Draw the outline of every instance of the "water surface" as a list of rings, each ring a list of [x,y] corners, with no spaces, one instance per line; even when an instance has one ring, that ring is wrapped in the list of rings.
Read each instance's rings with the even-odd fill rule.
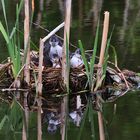
[[[85,49],[91,49],[93,46],[96,27],[99,16],[101,20],[100,23],[100,39],[101,37],[103,20],[103,14],[105,10],[110,12],[110,33],[114,24],[115,24],[115,28],[112,36],[111,45],[115,47],[117,53],[118,63],[119,67],[123,69],[129,69],[140,73],[140,60],[139,62],[140,54],[140,0],[112,0],[78,0],[73,2],[72,6],[71,29],[71,34],[70,41],[76,46],[79,39],[83,42]],[[139,111],[140,103],[140,91],[136,92],[131,92],[115,101],[114,103],[108,103],[104,105],[104,115],[106,122],[107,133],[110,140],[138,140],[140,137],[139,129],[140,131],[140,109]],[[38,24],[47,29],[51,31],[53,29],[63,21],[64,17],[64,4],[62,0],[46,0],[42,5],[41,1],[35,1],[36,3],[34,20],[33,22]],[[14,24],[15,14],[15,8],[16,0],[11,1],[5,0],[6,4],[8,19],[10,27]],[[38,47],[39,39],[40,37],[44,37],[47,33],[46,31],[41,29],[34,25],[32,29],[32,33],[31,38],[35,43]],[[0,34],[0,46],[1,50],[0,53],[0,57],[1,61],[5,59],[8,55],[5,45],[4,41]],[[82,135],[83,140],[85,139],[90,140],[91,136],[89,125],[90,124],[86,123],[85,129]],[[46,135],[47,130],[45,125],[43,132],[44,132],[44,139],[60,139],[59,133],[57,133],[57,137],[48,134]],[[30,131],[30,139],[36,139],[36,124],[32,124]],[[71,126],[69,132],[70,136],[69,139],[73,139],[78,131],[78,128]],[[114,56],[110,48],[110,58],[113,62]],[[61,30],[57,33],[62,37],[63,35],[63,30]],[[114,108],[114,104],[116,104],[116,111],[114,116],[113,114]],[[0,134],[0,139],[5,139],[4,134]],[[21,27],[23,24],[23,18],[21,13]],[[0,4],[0,16],[2,13],[2,8]],[[0,108],[1,112],[4,112],[2,105]],[[0,118],[2,118],[3,113],[1,113]],[[74,48],[72,47],[69,49],[74,50]],[[4,20],[1,16],[1,20],[4,21]]]

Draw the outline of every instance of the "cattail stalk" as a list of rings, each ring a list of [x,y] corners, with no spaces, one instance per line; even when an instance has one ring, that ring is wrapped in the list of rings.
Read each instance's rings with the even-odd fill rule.
[[[66,52],[68,48],[69,51],[69,39],[70,29],[71,13],[71,0],[66,0],[65,11],[66,11],[65,16],[65,20],[64,35],[64,44],[63,49],[62,64],[62,76],[64,84],[65,88],[66,87],[68,93],[69,87],[68,89],[69,85],[69,63],[68,65],[67,60],[66,58],[70,57],[66,55],[68,54]],[[61,106],[61,123],[62,121],[61,130],[61,140],[65,140],[66,133],[67,121],[68,105],[68,98],[69,97],[65,96],[62,101]]]
[[[29,0],[24,0],[25,15],[24,24],[24,50],[25,54],[28,54],[23,56],[27,57],[23,59],[25,60],[24,76],[24,80],[27,84],[28,85],[29,85],[30,79],[30,69],[29,71],[30,63],[30,47],[29,40],[30,32],[29,25],[30,27],[29,22]],[[29,116],[28,107],[27,100],[28,92],[25,92],[24,95],[24,118],[23,127],[22,140],[27,140],[27,136],[28,124],[28,120]]]
[[[105,52],[107,41],[108,32],[109,24],[109,12],[106,11],[105,14],[104,19],[103,32],[101,45],[100,56],[98,66],[99,67],[97,73],[97,85],[98,85],[99,82],[101,82],[102,74],[103,74],[102,69],[103,64],[104,62],[104,58]],[[100,140],[105,140],[105,136],[103,122],[103,117],[101,111],[98,111],[98,116],[99,132]],[[100,102],[100,100],[97,95],[97,105],[98,105],[102,104]],[[95,91],[97,90],[98,86],[97,86],[95,87]],[[101,85],[101,83],[99,84]]]
[[[42,39],[40,39],[40,43],[39,54],[39,65],[38,80],[38,84],[37,88],[38,96],[38,140],[41,140],[42,138],[42,127],[41,118],[42,106],[41,108],[42,104],[42,99],[41,101],[42,95],[42,74],[43,68],[42,70],[43,62],[43,55],[44,41],[43,43]]]

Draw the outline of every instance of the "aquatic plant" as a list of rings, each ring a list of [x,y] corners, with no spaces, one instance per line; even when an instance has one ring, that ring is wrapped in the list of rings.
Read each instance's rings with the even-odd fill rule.
[[[97,48],[98,44],[99,28],[99,23],[98,21],[96,32],[95,38],[94,42],[93,51],[91,58],[89,62],[87,61],[84,49],[81,41],[79,39],[79,46],[81,51],[82,57],[84,64],[86,72],[86,73],[88,80],[89,88],[91,91],[90,95],[88,96],[92,97],[93,92],[94,90],[95,80],[93,78],[94,71],[94,67],[96,56]],[[89,116],[89,121],[91,125],[91,127],[92,139],[95,140],[95,129],[94,131],[95,127],[94,123],[93,112],[94,112],[92,106],[92,101],[90,97],[89,99],[88,97],[88,102],[86,106],[86,108],[84,112],[84,115],[80,129],[79,135],[78,136],[78,140],[80,140],[82,131],[83,131],[84,126],[87,115]]]
[[[17,139],[19,133],[20,135],[21,133],[22,128],[23,114],[23,109],[22,107],[16,99],[14,98],[9,108],[9,105],[7,109],[6,105],[4,109],[6,113],[1,120],[0,125],[0,132],[3,133],[6,135],[5,136],[5,138],[8,139],[13,139]],[[12,138],[11,137],[11,135],[10,135],[5,134],[5,133],[5,132],[8,133],[14,134],[12,136]]]
[[[95,118],[98,114],[101,119],[102,116],[102,106],[97,106],[99,110],[95,111],[93,107],[98,103],[102,105],[103,100],[101,94],[97,90],[103,86],[104,84],[107,68],[108,60],[109,56],[108,51],[110,45],[110,41],[112,36],[112,31],[110,36],[108,40],[107,39],[107,44],[105,43],[106,48],[103,57],[98,58],[102,60],[101,67],[98,67],[97,66],[95,70],[95,59],[97,59],[96,53],[97,53],[98,42],[99,34],[99,23],[98,21],[93,49],[91,50],[93,51],[89,62],[86,58],[84,47],[81,40],[78,41],[79,47],[81,51],[84,64],[84,67],[82,67],[79,75],[82,73],[83,75],[82,80],[87,82],[84,90],[80,91],[76,90],[76,96],[82,93],[87,93],[86,99],[85,107],[82,111],[84,110],[84,115],[83,115],[79,133],[77,139],[81,139],[87,117],[90,124],[91,136],[93,140],[97,139],[98,137],[95,130],[100,124],[103,126],[103,122],[102,119],[98,125],[95,122]],[[31,73],[30,78],[32,79],[31,84],[36,87],[31,87],[31,90],[35,88],[36,92],[33,108],[38,109],[38,123],[37,121],[38,129],[38,139],[42,139],[42,120],[41,116],[42,106],[42,100],[47,99],[42,96],[44,86],[47,90],[47,84],[53,84],[53,82],[56,81],[56,77],[59,78],[57,83],[58,87],[51,90],[57,94],[60,90],[57,88],[63,88],[62,92],[65,94],[59,93],[59,95],[53,95],[55,96],[63,98],[65,102],[61,104],[63,108],[61,108],[61,118],[65,117],[63,123],[62,139],[68,139],[68,121],[67,117],[69,113],[68,109],[68,102],[70,93],[72,93],[72,89],[70,89],[69,84],[71,76],[74,72],[69,71],[70,66],[69,61],[69,38],[65,31],[65,37],[64,41],[65,47],[65,55],[63,56],[65,59],[63,70],[50,68],[50,73],[42,69],[43,51],[43,44],[46,40],[42,38],[42,45],[40,45],[40,51],[38,59],[39,59],[39,66],[31,65]],[[20,39],[15,38],[19,35],[19,27],[18,22],[10,34],[8,28],[6,15],[4,10],[6,29],[0,22],[1,31],[5,39],[9,49],[15,49],[13,53],[9,50],[10,57],[13,64],[12,67],[14,77],[16,78],[18,74],[21,67],[20,54]],[[6,115],[2,120],[0,124],[0,130],[2,129],[7,120],[10,127],[11,131],[15,132],[15,129],[20,119],[21,119],[20,126],[24,120],[25,126],[29,124],[26,121],[25,114],[22,116],[18,116],[16,121],[16,112],[21,113],[22,107],[18,104],[20,108],[12,110],[10,114]],[[63,77],[56,76],[54,81],[52,80],[51,82],[51,76],[56,74],[61,75],[62,70],[64,73]],[[25,63],[27,54],[27,50],[25,47],[25,54],[24,65]],[[12,104],[19,103],[14,100],[11,105],[11,109],[14,108]],[[99,68],[101,68],[101,77],[98,72]],[[27,93],[29,89],[23,89],[23,91]],[[42,86],[43,79],[46,83]],[[25,45],[29,41],[29,37],[26,41]],[[3,4],[4,9],[4,0],[1,0]],[[17,6],[18,12],[20,6]],[[116,61],[116,55],[114,52],[115,56],[115,63]],[[42,74],[48,75],[43,77]],[[28,134],[26,134],[25,139],[27,138]],[[8,120],[12,120],[13,124]],[[28,129],[24,130],[28,133]],[[58,82],[63,81],[63,84]],[[104,133],[99,135],[103,135],[104,138]],[[52,103],[54,101],[54,97],[53,99]],[[70,20],[70,17],[67,19]],[[51,75],[50,77],[46,76]],[[17,65],[17,69],[15,68]],[[74,76],[78,79],[78,77]],[[48,81],[45,79],[49,79]],[[49,91],[45,91],[48,92],[49,95]],[[26,111],[23,113],[27,113]],[[19,129],[21,130],[21,126]],[[51,34],[48,38],[52,35]],[[97,74],[96,72],[97,69]]]
[[[103,34],[101,46],[100,55],[99,59],[98,68],[96,76],[96,81],[94,78],[93,80],[94,67],[96,55],[98,43],[99,27],[99,21],[98,23],[96,31],[96,34],[94,44],[93,52],[92,56],[90,60],[90,65],[87,61],[85,55],[84,49],[82,45],[81,41],[79,41],[79,46],[81,50],[82,54],[82,56],[86,72],[86,73],[88,80],[89,86],[91,97],[94,96],[96,96],[95,101],[94,101],[99,110],[100,111],[97,111],[98,116],[99,134],[101,140],[103,140],[105,139],[104,130],[103,122],[102,111],[101,113],[102,107],[101,102],[103,101],[102,97],[98,94],[94,94],[95,90],[96,92],[98,88],[100,88],[103,83],[102,82],[105,78],[107,68],[108,58],[108,51],[110,44],[111,39],[113,30],[112,31],[110,36],[108,40],[107,37],[108,33],[108,29],[109,13],[107,12],[105,12],[105,18],[104,23]],[[94,136],[93,139],[95,138],[94,129],[95,125],[94,127],[93,119],[89,119],[91,123],[91,127],[92,135]],[[90,109],[89,110],[89,118],[92,118],[92,112],[93,110],[91,106],[91,100],[89,97],[88,101],[89,99],[90,104],[88,105]]]
[[[4,0],[1,0],[3,12],[4,17],[5,21],[6,29],[0,20],[0,30],[6,42],[7,47],[9,55],[11,59],[12,65],[13,76],[16,78],[21,68],[20,50],[21,41],[19,31],[18,33],[19,27],[19,15],[23,5],[23,0],[21,0],[20,4],[18,5],[17,3],[16,8],[16,18],[15,25],[12,29],[10,33],[10,30],[8,26],[8,23],[6,13],[5,3]]]

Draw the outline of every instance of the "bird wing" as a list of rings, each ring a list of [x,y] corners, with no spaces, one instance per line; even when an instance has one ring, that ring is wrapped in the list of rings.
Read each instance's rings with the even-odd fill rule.
[[[48,55],[49,56],[50,49],[51,45],[47,42],[46,44],[45,42],[43,53],[44,56]]]

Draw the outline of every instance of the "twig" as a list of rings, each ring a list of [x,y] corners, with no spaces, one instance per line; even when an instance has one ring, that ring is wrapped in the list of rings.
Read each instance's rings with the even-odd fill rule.
[[[18,78],[25,66],[24,64],[18,73],[15,79],[12,83],[9,88],[11,88],[14,84],[17,78]]]
[[[30,32],[29,17],[29,0],[24,0],[24,9],[25,13],[24,26],[24,60],[27,60],[25,61],[24,76],[24,80],[29,86],[30,80],[30,69],[29,71],[30,63],[30,45],[29,40]],[[27,140],[27,136],[28,124],[29,115],[28,108],[27,100],[28,92],[25,92],[24,95],[24,114],[23,125],[22,136],[22,140]]]
[[[35,5],[34,0],[32,0],[32,13],[34,13]]]
[[[103,74],[102,71],[102,66],[104,61],[104,57],[105,51],[107,40],[108,31],[109,23],[109,12],[106,11],[105,14],[104,23],[103,32],[102,39],[101,48],[99,62],[98,64],[99,68],[97,72],[97,81],[95,89],[97,89],[93,91],[96,91],[98,89],[101,84],[100,85],[97,83],[101,82],[102,74]],[[98,116],[99,132],[100,140],[105,140],[104,128],[103,123],[103,117],[101,111],[98,111]],[[97,95],[97,104],[100,104],[100,100]]]
[[[21,89],[17,88],[19,89],[15,88],[10,88],[12,89],[8,88],[4,88],[6,89],[0,89],[3,93],[4,92],[10,91],[8,92],[15,91],[19,91],[26,92],[30,90],[28,89]]]
[[[118,67],[119,66],[115,66],[116,68],[120,73],[122,77],[123,78],[127,88],[130,89],[130,88],[126,79],[124,75]]]
[[[76,99],[77,99],[76,102],[77,106],[76,104],[76,109],[79,110],[80,110],[82,105],[81,102],[81,98],[79,94]],[[77,117],[77,119],[76,126],[79,127],[80,125],[80,117],[78,113],[76,117]]]
[[[94,51],[92,50],[86,50],[85,53],[92,53]],[[108,60],[107,63],[112,65],[114,66],[116,65],[112,62]],[[98,58],[100,57],[96,56],[97,59],[100,59]]]
[[[43,59],[43,51],[44,43],[42,39],[40,39],[40,43],[39,54],[39,66],[38,81],[37,89],[38,95],[38,140],[41,140],[42,138],[42,128],[41,119],[41,115],[42,107],[41,109],[42,103],[41,97],[42,95],[42,73],[43,69],[42,71]]]
[[[70,91],[68,91],[69,89],[69,64],[68,64],[66,59],[67,57],[67,52],[66,54],[67,48],[69,51],[69,41],[70,27],[71,11],[71,1],[73,0],[66,0],[65,7],[66,5],[65,9],[66,7],[65,20],[64,36],[64,45],[63,49],[62,64],[62,76],[64,83],[65,88],[66,87],[68,93]],[[61,119],[62,123],[61,128],[61,140],[65,140],[65,138],[67,131],[67,121],[68,105],[68,96],[65,96],[62,101],[61,106]]]
[[[33,22],[31,23],[37,26],[41,29],[46,31],[46,32],[50,33],[51,32],[47,29],[36,23]],[[56,34],[55,35],[62,41],[64,41],[64,39],[60,36]],[[76,46],[70,42],[69,41],[69,45],[75,48],[77,48],[77,46]]]
[[[64,22],[62,23],[58,26],[45,37],[41,40],[44,42],[47,40],[58,31],[63,27],[64,27]]]

